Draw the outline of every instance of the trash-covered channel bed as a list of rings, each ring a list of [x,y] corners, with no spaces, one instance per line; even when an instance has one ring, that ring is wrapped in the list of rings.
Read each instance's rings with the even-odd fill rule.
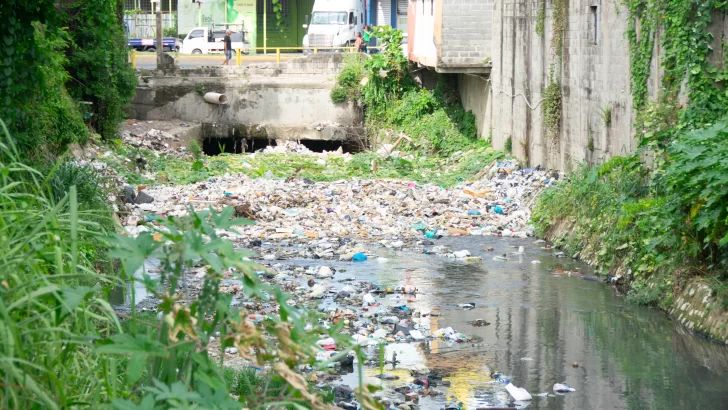
[[[631,378],[602,354],[616,355],[608,337],[629,338],[639,330],[624,318],[616,335],[598,317],[617,311],[657,323],[655,332],[685,337],[660,314],[627,306],[584,267],[531,235],[529,208],[539,192],[560,177],[556,172],[537,169],[520,169],[514,161],[499,161],[486,166],[477,179],[449,189],[397,180],[352,180],[317,183],[294,175],[288,179],[252,178],[242,174],[226,175],[184,186],[125,186],[123,197],[128,212],[121,221],[131,236],[147,230],[148,215],[184,215],[191,206],[197,209],[233,207],[236,216],[253,219],[255,223],[224,234],[239,247],[251,251],[251,259],[266,267],[258,273],[262,281],[279,286],[292,295],[293,303],[317,307],[329,324],[344,322],[344,331],[367,349],[367,360],[362,363],[364,382],[384,387],[374,395],[387,408],[412,409],[511,408],[626,408],[630,397],[624,386]],[[351,391],[359,384],[358,361],[349,354],[326,372],[307,367],[299,369],[311,383],[335,386],[335,405],[347,409],[361,408]],[[242,282],[229,278],[223,281],[220,291],[233,294],[233,304],[247,309],[255,323],[277,313],[277,305],[246,300],[241,293]],[[726,355],[701,343],[699,352],[719,360],[707,379],[726,374]],[[187,298],[194,298],[204,282],[205,267],[186,273]],[[649,372],[681,374],[687,371],[678,359],[669,359]],[[331,339],[319,340],[321,361],[342,349]],[[648,394],[655,403],[685,391],[660,387]],[[233,347],[223,352],[226,366],[248,366]],[[157,300],[137,295],[138,309],[155,311]],[[624,359],[639,362],[647,358],[637,349]],[[677,352],[676,358],[695,354],[686,348]],[[148,272],[154,274],[154,261],[149,261]],[[653,341],[662,349],[665,337]]]

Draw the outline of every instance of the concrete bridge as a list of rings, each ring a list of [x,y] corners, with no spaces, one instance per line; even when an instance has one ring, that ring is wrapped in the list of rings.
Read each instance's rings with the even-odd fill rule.
[[[168,70],[164,77],[143,76],[137,89],[136,96],[127,111],[130,118],[141,120],[157,120],[201,123],[202,138],[284,139],[299,140],[339,141],[343,143],[355,138],[359,142],[363,134],[361,109],[352,103],[333,103],[330,98],[330,92],[335,83],[335,79],[343,64],[343,53],[318,53],[280,63],[264,63],[241,67],[206,67]],[[221,93],[227,97],[227,103],[219,105],[206,102],[202,96],[210,92]]]

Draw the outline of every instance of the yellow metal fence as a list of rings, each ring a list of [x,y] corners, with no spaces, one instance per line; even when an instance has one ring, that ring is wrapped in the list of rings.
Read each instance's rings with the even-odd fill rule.
[[[245,57],[243,55],[242,49],[235,49],[236,53],[236,65],[241,66],[244,58],[259,61],[275,61],[279,63],[284,59],[286,60],[300,57],[297,55],[282,55],[280,51],[305,51],[307,50],[316,53],[329,50],[338,51],[343,51],[349,53],[354,53],[355,49],[352,47],[256,47],[247,49],[248,50],[263,51],[263,53]],[[130,50],[129,60],[133,68],[136,68],[137,50]],[[370,49],[377,50],[382,47],[367,47]],[[275,51],[275,55],[267,53],[271,52]]]

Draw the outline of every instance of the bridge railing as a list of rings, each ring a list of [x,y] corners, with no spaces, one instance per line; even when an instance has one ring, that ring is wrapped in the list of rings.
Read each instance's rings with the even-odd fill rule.
[[[354,47],[254,47],[242,49],[240,48],[235,49],[236,55],[236,65],[241,66],[244,59],[253,59],[257,61],[275,61],[279,63],[283,60],[287,60],[301,57],[299,55],[282,55],[280,51],[291,51],[295,52],[302,51],[305,53],[308,51],[315,54],[321,51],[325,52],[327,51],[352,53],[356,52]],[[136,62],[137,50],[130,50],[129,61],[134,69],[136,67]],[[244,50],[248,52],[252,50],[264,52],[253,56],[245,56]],[[384,47],[378,46],[368,47],[369,50],[379,50]],[[267,54],[270,50],[271,54]]]

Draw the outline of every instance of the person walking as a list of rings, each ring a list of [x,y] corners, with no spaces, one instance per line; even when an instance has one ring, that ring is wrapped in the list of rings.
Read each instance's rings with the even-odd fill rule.
[[[223,65],[228,65],[229,61],[232,57],[231,38],[230,36],[232,32],[231,30],[227,30],[224,39],[223,38],[224,48],[225,59],[222,64]]]

